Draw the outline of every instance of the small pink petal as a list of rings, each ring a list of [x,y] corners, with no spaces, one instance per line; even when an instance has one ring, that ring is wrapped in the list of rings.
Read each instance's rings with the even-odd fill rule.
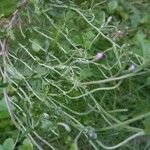
[[[103,53],[101,52],[97,52],[96,56],[96,60],[98,60],[103,58]]]

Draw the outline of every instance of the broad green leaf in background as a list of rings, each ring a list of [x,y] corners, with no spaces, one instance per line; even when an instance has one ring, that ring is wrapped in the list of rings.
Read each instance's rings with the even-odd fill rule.
[[[69,150],[78,150],[77,142],[74,142],[71,146]]]
[[[7,109],[3,101],[0,101],[0,119],[8,118],[9,116]]]
[[[3,88],[7,86],[9,84],[5,83],[0,83],[0,88]]]
[[[9,116],[7,111],[0,111],[0,119],[8,118]]]
[[[4,149],[3,145],[0,145],[0,150],[4,150]]]
[[[139,42],[137,43],[142,43],[146,36],[143,32],[139,30],[136,34],[135,37],[135,41]]]
[[[141,18],[139,10],[134,7],[132,7],[132,13],[134,13],[130,16],[131,24],[133,27],[137,27],[139,25]]]
[[[89,31],[84,34],[84,39],[85,47],[86,49],[90,49],[91,47],[91,43],[94,38],[95,38],[95,34],[91,31]]]
[[[7,34],[10,38],[10,39],[14,41],[15,39],[15,34],[14,36],[13,30],[9,30],[8,29]]]
[[[149,85],[150,85],[150,77],[148,77],[146,81],[146,84]]]
[[[76,35],[73,37],[73,41],[76,45],[77,46],[82,46],[84,41],[82,35],[83,34],[78,34],[80,35]]]
[[[140,23],[145,24],[150,24],[150,16],[147,12],[147,14],[143,14],[145,15],[141,18]]]
[[[149,60],[150,60],[150,41],[145,39],[144,41],[143,39],[143,43],[140,44],[142,44],[143,56],[146,61]]]
[[[146,35],[141,31],[138,31],[136,35],[135,36],[134,41],[135,39],[135,43],[139,49],[141,49],[142,54],[145,60],[145,61],[150,60],[150,41],[146,39]]]
[[[23,145],[19,146],[19,149],[17,150],[33,150],[33,146],[29,139],[25,139],[22,144]]]
[[[106,15],[104,11],[98,11],[95,16],[94,22],[96,25],[96,26],[100,27],[105,24],[106,20]]]
[[[6,17],[12,13],[15,9],[16,8],[17,0],[0,0],[0,16],[5,16],[3,17],[7,16]]]
[[[75,16],[75,12],[74,12],[70,10],[66,12],[65,15],[65,19],[67,20],[71,19]]]
[[[39,52],[40,50],[40,42],[39,44],[38,40],[33,40],[32,44],[32,48],[35,52]]]
[[[118,4],[119,3],[115,0],[110,0],[107,7],[108,12],[112,13],[116,8],[117,10]]]
[[[7,110],[3,101],[0,101],[0,111],[4,111]]]
[[[11,77],[12,78],[20,80],[22,79],[22,75],[19,73],[18,72],[16,69],[17,68],[12,67],[14,66],[8,65],[6,67],[8,73]]]
[[[13,150],[14,148],[14,143],[13,139],[9,138],[5,140],[3,144],[4,150]]]
[[[145,132],[148,134],[150,134],[150,117],[148,117],[144,119],[143,123],[145,128]]]
[[[93,75],[91,69],[88,68],[86,69],[81,70],[80,74],[80,78],[83,79],[87,79],[87,78],[92,76]]]
[[[85,33],[85,37],[89,40],[92,40],[95,36],[95,34],[91,31],[87,31],[89,32]]]

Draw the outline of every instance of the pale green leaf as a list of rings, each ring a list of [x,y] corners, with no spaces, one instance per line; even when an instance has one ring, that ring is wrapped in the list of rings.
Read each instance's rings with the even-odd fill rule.
[[[13,139],[9,138],[5,140],[3,144],[5,150],[13,150],[14,148],[14,143]]]
[[[25,139],[22,144],[23,145],[19,146],[19,149],[17,150],[33,150],[33,146],[29,139]]]

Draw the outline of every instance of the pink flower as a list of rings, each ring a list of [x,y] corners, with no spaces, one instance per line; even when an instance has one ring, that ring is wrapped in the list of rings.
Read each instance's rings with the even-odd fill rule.
[[[96,60],[98,60],[103,58],[103,53],[101,52],[97,52],[96,56]]]

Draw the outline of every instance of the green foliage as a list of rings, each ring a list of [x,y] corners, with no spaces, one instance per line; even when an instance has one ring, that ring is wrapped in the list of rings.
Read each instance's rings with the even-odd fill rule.
[[[81,81],[83,79],[87,79],[87,78],[92,76],[93,75],[91,70],[87,68],[88,69],[85,69],[81,70],[80,75]]]
[[[0,48],[2,47],[5,36],[7,36],[7,40],[6,59],[3,52],[0,52],[0,98],[4,100],[0,102],[0,143],[1,141],[0,150],[10,149],[29,150],[38,149],[42,148],[46,150],[53,149],[68,149],[72,150],[83,149],[113,149],[113,146],[123,150],[130,149],[149,150],[149,145],[147,141],[147,135],[149,134],[150,98],[150,82],[149,78],[150,72],[150,54],[149,27],[150,23],[149,14],[149,1],[143,0],[134,1],[132,0],[110,0],[106,1],[92,0],[66,0],[62,1],[54,0],[30,0],[25,9],[24,5],[19,12],[19,16],[15,21],[11,30],[7,30],[7,25],[9,17],[15,9],[17,4],[16,1],[7,1],[1,0],[0,13],[1,17],[0,24]],[[103,53],[102,58],[96,58],[97,53]],[[146,138],[142,143],[139,136]],[[13,144],[16,139],[17,144]],[[106,147],[103,143],[111,147]],[[8,108],[10,109],[8,114]]]
[[[5,140],[3,144],[4,145],[0,145],[0,150],[13,150],[14,148],[14,143],[13,139],[9,138]]]
[[[0,101],[0,119],[4,119],[9,117],[9,115],[6,107],[3,101]]]
[[[16,7],[17,1],[18,0],[1,0],[0,3],[0,19],[2,16],[6,17],[12,14]]]
[[[3,144],[4,149],[9,150],[13,150],[14,144],[13,139],[9,138],[10,139],[6,139]]]
[[[7,138],[1,146],[0,144],[0,150],[14,150],[15,144],[12,138],[8,138],[8,140]],[[29,139],[24,139],[24,140],[21,145],[20,145],[18,149],[21,150],[33,150],[33,146]]]
[[[109,13],[111,13],[115,11],[118,7],[118,4],[117,0],[110,0],[108,3],[107,9]]]
[[[23,145],[19,146],[18,150],[33,150],[33,146],[29,139],[25,139],[22,144]]]

